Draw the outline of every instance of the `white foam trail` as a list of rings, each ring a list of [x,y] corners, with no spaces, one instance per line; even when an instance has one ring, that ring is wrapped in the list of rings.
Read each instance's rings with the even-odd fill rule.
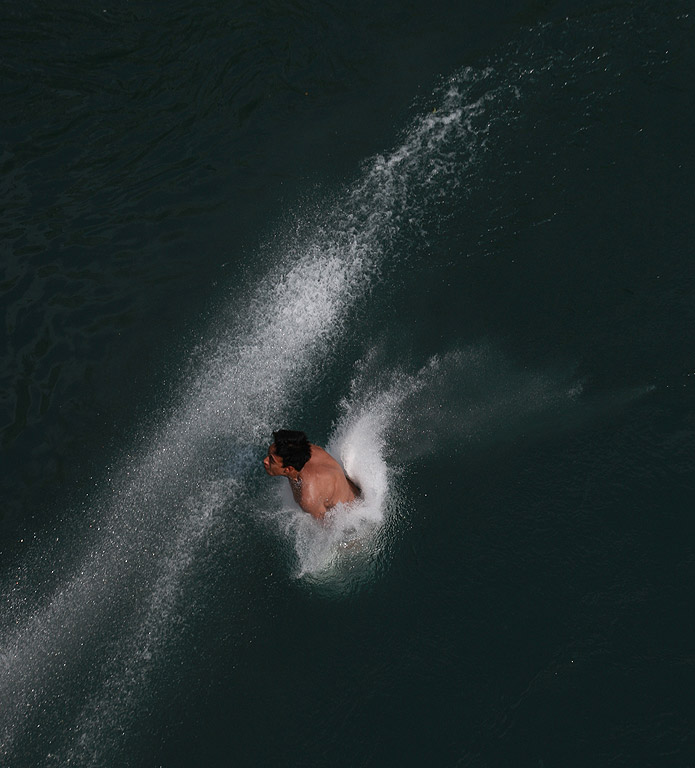
[[[252,455],[246,446],[265,442],[271,430],[284,420],[292,401],[318,373],[319,366],[340,337],[347,313],[368,290],[403,231],[418,231],[430,205],[462,181],[462,171],[472,162],[486,132],[485,106],[492,92],[469,100],[466,74],[440,95],[438,112],[416,119],[396,151],[373,159],[364,173],[309,234],[288,242],[287,253],[276,253],[274,272],[265,275],[248,298],[238,304],[234,326],[220,334],[216,350],[205,360],[198,375],[183,385],[180,402],[165,422],[112,478],[72,531],[73,538],[44,556],[56,558],[57,587],[47,594],[36,584],[36,595],[16,600],[17,612],[5,620],[0,638],[0,756],[7,765],[19,748],[64,764],[68,759],[83,765],[103,765],[109,751],[124,747],[123,738],[153,659],[170,633],[182,580],[195,563],[197,549],[231,500],[239,500]],[[231,445],[240,459],[229,483],[216,483]],[[44,725],[45,740],[35,747],[22,738],[30,724]],[[84,697],[87,701],[72,727],[64,723]],[[5,585],[3,597],[13,601],[13,585]],[[80,535],[89,520],[93,526],[89,538]],[[377,481],[369,492],[379,497]]]

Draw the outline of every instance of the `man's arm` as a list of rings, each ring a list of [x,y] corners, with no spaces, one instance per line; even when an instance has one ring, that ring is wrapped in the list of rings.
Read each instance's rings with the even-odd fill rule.
[[[302,494],[299,504],[304,511],[310,514],[315,518],[320,520],[324,519],[325,514],[327,510],[325,503],[318,495],[307,488]]]

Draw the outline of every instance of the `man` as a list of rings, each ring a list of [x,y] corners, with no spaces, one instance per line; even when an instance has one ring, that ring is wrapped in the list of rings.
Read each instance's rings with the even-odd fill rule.
[[[295,500],[303,510],[318,519],[323,519],[326,511],[340,503],[350,503],[361,495],[361,491],[345,474],[340,464],[323,449],[308,442],[305,432],[288,430],[274,431],[274,443],[270,445],[267,456],[262,460],[266,471],[270,476],[282,476],[287,477]]]

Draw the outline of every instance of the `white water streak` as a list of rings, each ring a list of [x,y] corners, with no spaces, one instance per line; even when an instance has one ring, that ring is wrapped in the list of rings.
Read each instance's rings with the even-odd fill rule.
[[[153,659],[169,633],[182,576],[194,567],[196,549],[215,523],[215,514],[238,493],[243,472],[228,483],[216,483],[219,464],[214,461],[231,441],[236,445],[263,442],[286,412],[292,395],[303,390],[314,369],[343,333],[342,322],[357,300],[365,295],[403,227],[420,228],[428,203],[449,191],[461,181],[463,169],[472,161],[485,130],[484,109],[490,93],[468,105],[465,76],[441,95],[438,111],[415,121],[402,143],[393,153],[375,158],[362,177],[324,217],[324,224],[276,258],[277,270],[261,279],[255,292],[240,304],[234,327],[222,335],[216,352],[206,361],[196,379],[183,385],[180,406],[103,491],[102,500],[83,514],[96,522],[86,552],[76,543],[60,551],[65,574],[52,594],[39,594],[10,627],[4,627],[0,641],[1,678],[0,755],[8,761],[32,721],[57,727],[56,707],[75,708],[70,696],[81,667],[97,682],[65,742],[63,757],[48,751],[57,734],[47,734],[46,750],[58,762],[103,765],[104,751],[115,747],[111,735],[124,733]],[[103,651],[106,634],[115,638]]]

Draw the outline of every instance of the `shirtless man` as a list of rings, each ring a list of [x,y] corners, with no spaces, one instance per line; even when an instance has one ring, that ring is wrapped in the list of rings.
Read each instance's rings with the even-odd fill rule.
[[[360,490],[345,474],[340,464],[323,449],[308,442],[306,435],[302,431],[280,430],[274,432],[274,443],[270,445],[267,456],[262,460],[268,475],[287,477],[295,500],[303,510],[318,519],[323,519],[326,511],[340,503],[348,503],[354,501],[361,494]]]

